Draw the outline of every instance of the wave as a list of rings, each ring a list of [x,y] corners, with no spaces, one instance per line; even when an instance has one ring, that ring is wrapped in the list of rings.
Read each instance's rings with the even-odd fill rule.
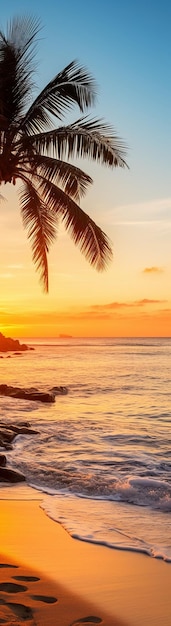
[[[33,487],[41,490],[52,495],[59,493],[63,493],[84,499],[105,501],[133,505],[137,507],[146,508],[153,511],[160,511],[164,514],[171,513],[171,485],[154,477],[150,478],[146,476],[131,477],[120,479],[109,480],[105,483],[99,476],[92,476],[87,473],[81,472],[78,473],[76,469],[71,468],[63,469],[62,467],[57,469],[49,467],[48,471],[42,466],[31,473],[22,462],[17,468],[24,473],[29,484]]]
[[[143,548],[140,546],[136,548],[132,546],[133,547],[124,546],[120,546],[116,543],[117,544],[110,544],[109,542],[92,540],[85,539],[78,535],[72,533],[72,537],[79,540],[89,543],[91,543],[107,547],[113,549],[138,553],[153,557],[159,559],[163,560],[166,562],[171,563],[171,555],[170,557],[156,548],[151,548],[145,547]]]
[[[155,530],[153,527],[153,520],[150,515],[144,514],[142,525],[139,521],[139,511],[134,510],[134,516],[132,516],[131,506],[125,516],[126,508],[122,508],[122,519],[119,510],[119,505],[115,503],[104,503],[92,501],[88,506],[83,500],[79,501],[77,497],[58,494],[58,496],[52,498],[46,496],[41,505],[41,507],[50,518],[60,523],[71,536],[75,539],[86,542],[101,545],[113,549],[142,553],[155,558],[162,559],[167,562],[171,562],[171,545],[169,541],[168,528],[167,524],[161,526],[161,513],[158,518]],[[127,530],[127,525],[129,528],[129,533]]]
[[[81,338],[73,337],[69,338],[64,338],[53,338],[52,339],[46,338],[42,340],[35,338],[30,338],[25,340],[32,346],[51,348],[58,348],[62,349],[69,348],[95,347],[99,348],[104,347],[124,348],[126,347],[131,349],[135,347],[150,348],[154,348],[158,347],[161,348],[171,344],[171,337],[138,338],[130,337],[132,338],[104,337]]]

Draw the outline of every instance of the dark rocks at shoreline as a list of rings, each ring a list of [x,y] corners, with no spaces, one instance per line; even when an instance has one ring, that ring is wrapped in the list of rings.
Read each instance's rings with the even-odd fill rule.
[[[63,386],[55,386],[53,387],[52,387],[50,391],[56,396],[57,395],[67,395],[68,391],[67,387]]]
[[[5,384],[0,384],[0,395],[7,396],[14,398],[39,401],[48,403],[55,402],[55,395],[66,395],[68,392],[67,388],[62,386],[54,387],[48,392],[39,392],[36,388],[24,389],[17,387],[10,386]],[[24,422],[20,422],[20,425],[15,425],[8,422],[6,423],[2,421],[0,424],[0,448],[5,451],[12,450],[12,443],[16,436],[22,434],[27,435],[38,434],[38,432],[30,427],[30,423],[26,421]],[[0,449],[0,482],[17,483],[25,480],[25,476],[19,472],[6,467],[7,460],[5,454],[1,453]]]
[[[28,435],[33,434],[38,434],[38,431],[31,428],[28,422],[22,422],[19,426],[15,426],[8,423],[0,422],[0,447],[6,450],[12,449],[12,443],[16,436],[22,434]],[[0,454],[0,482],[4,482],[15,483],[25,481],[25,476],[21,473],[16,470],[12,470],[11,468],[6,467],[7,460],[5,454]]]
[[[68,393],[68,389],[63,386],[56,386],[45,392],[40,391],[35,388],[24,388],[16,387],[4,384],[0,384],[0,395],[7,396],[17,399],[21,399],[35,401],[40,401],[44,403],[55,403],[55,395],[65,395]]]
[[[11,444],[16,436],[22,434],[38,434],[38,431],[31,428],[30,427],[29,425],[25,424],[24,423],[19,426],[15,426],[8,423],[0,422],[0,447],[2,447],[7,450],[12,448]],[[0,464],[1,466],[1,461]]]
[[[11,351],[17,353],[23,352],[31,349],[34,350],[34,348],[31,348],[25,344],[20,344],[19,340],[18,339],[14,339],[7,337],[5,337],[0,331],[0,352],[6,352]]]
[[[10,386],[5,384],[1,384],[0,387],[0,395],[7,396],[17,399],[22,399],[36,401],[40,401],[46,403],[51,403],[55,402],[55,394],[54,394],[50,392],[43,392],[39,391],[35,388],[23,388]]]
[[[25,481],[25,476],[21,473],[15,470],[10,469],[5,467],[0,467],[0,481],[3,482],[7,482],[14,483],[21,482]]]
[[[4,467],[6,464],[6,458],[4,454],[0,454],[0,467]]]

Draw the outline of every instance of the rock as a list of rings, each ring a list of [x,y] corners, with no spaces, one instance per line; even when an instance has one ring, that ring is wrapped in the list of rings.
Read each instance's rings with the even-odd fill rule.
[[[0,435],[2,440],[2,437],[4,441],[10,443],[12,442],[13,438],[14,438],[16,433],[12,432],[8,429],[7,428],[5,429],[4,427],[3,431],[1,431]]]
[[[39,390],[33,388],[29,389],[27,389],[16,387],[9,386],[5,384],[1,384],[0,387],[0,395],[2,395],[20,399],[45,402],[46,403],[50,403],[55,402],[55,395],[49,392],[45,392],[37,391]]]
[[[20,344],[19,340],[6,337],[1,333],[0,334],[0,352],[9,352],[7,351],[19,352],[28,350],[30,348],[25,344]]]
[[[36,391],[38,392],[30,392],[32,393],[27,392],[25,399],[27,399],[35,401],[39,401],[47,403],[51,403],[55,402],[55,396],[48,392],[44,393],[45,392],[40,392]]]
[[[36,430],[29,428],[29,422],[21,422],[19,426],[8,424],[3,423],[5,422],[0,422],[0,446],[6,450],[12,450],[12,445],[11,443],[17,435],[22,434],[39,434]],[[11,483],[18,482],[26,480],[25,479],[24,475],[17,471],[12,470],[6,467],[6,457],[4,454],[0,454],[0,482],[13,482]]]
[[[11,436],[13,436],[13,439],[16,435],[21,434],[38,434],[39,431],[35,430],[31,428],[30,427],[29,423],[22,423],[18,426],[11,425],[11,424],[7,426],[5,423],[1,422],[0,423],[0,436],[1,436],[5,439],[9,440],[9,435],[12,430]],[[6,435],[7,432],[7,437]]]
[[[12,447],[11,443],[1,436],[1,432],[0,434],[0,447],[4,448],[6,450],[11,450],[12,448]],[[13,436],[12,441],[14,438]]]
[[[0,481],[3,482],[10,482],[14,483],[18,482],[25,481],[25,479],[24,475],[17,471],[2,467],[0,467]]]
[[[20,426],[16,426],[9,424],[5,424],[4,422],[0,422],[0,447],[5,449],[6,450],[11,450],[12,448],[12,443],[14,439],[17,435],[24,434],[28,435],[31,434],[38,434],[38,431],[35,430],[31,428],[29,428],[28,423],[21,423]],[[0,467],[3,463],[3,456],[4,456],[5,459],[5,455],[1,455],[0,456]],[[2,463],[1,461],[2,458]]]
[[[4,467],[6,464],[6,458],[4,454],[0,454],[0,467]]]
[[[68,389],[66,387],[62,386],[55,386],[51,388],[51,392],[55,395],[66,395],[68,393]]]

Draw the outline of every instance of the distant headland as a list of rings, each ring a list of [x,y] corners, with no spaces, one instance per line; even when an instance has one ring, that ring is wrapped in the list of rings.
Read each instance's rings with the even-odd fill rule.
[[[33,350],[33,348],[31,348],[25,344],[20,344],[19,340],[6,337],[0,332],[0,352],[6,352],[10,351],[15,352],[20,352],[28,350]]]

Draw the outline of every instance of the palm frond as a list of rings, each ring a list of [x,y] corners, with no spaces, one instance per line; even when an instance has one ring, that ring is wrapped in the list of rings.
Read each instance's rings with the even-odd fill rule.
[[[43,284],[44,291],[48,292],[48,267],[47,256],[51,242],[55,239],[57,222],[54,213],[50,212],[40,197],[36,189],[31,181],[27,180],[27,178],[23,176],[23,185],[20,191],[21,212],[24,226],[28,232],[28,238],[30,239],[32,248],[32,256],[38,270],[40,270],[40,279]]]
[[[30,93],[33,84],[32,79],[33,68],[34,46],[35,38],[39,29],[39,22],[31,18],[14,18],[10,23],[7,30],[7,36],[0,30],[0,114],[4,117],[5,123],[5,131],[12,123],[15,124],[19,121],[24,109]]]
[[[81,118],[74,123],[64,127],[59,127],[58,129],[43,133],[40,133],[32,137],[33,146],[40,152],[46,154],[53,153],[58,159],[79,158],[89,158],[100,163],[113,167],[119,166],[122,167],[128,167],[125,160],[126,150],[124,143],[115,133],[111,127],[100,120],[95,119]]]
[[[49,246],[55,237],[58,218],[62,220],[71,237],[91,264],[100,271],[104,269],[112,256],[111,244],[107,236],[79,206],[80,197],[85,194],[87,187],[93,181],[90,177],[68,160],[87,158],[110,167],[127,167],[125,145],[110,126],[101,120],[84,117],[69,125],[61,126],[64,114],[77,104],[82,114],[95,103],[96,89],[94,80],[85,68],[79,65],[78,61],[73,61],[52,79],[32,103],[31,96],[33,85],[34,58],[37,34],[40,29],[39,21],[34,18],[24,17],[15,17],[8,25],[6,35],[0,30],[0,183],[15,183],[18,178],[22,180],[22,188],[20,195],[23,223],[31,243],[33,260],[39,272],[45,291],[48,291],[48,265],[47,261]],[[54,129],[54,116],[60,120],[61,127]]]
[[[24,57],[26,62],[33,59],[34,52],[35,48],[35,42],[37,35],[41,28],[40,24],[40,20],[34,17],[30,16],[14,16],[13,20],[10,20],[7,26],[7,35],[6,40],[16,48],[20,53],[20,59]]]
[[[103,271],[112,258],[112,251],[110,242],[107,236],[83,210],[62,190],[51,182],[40,178],[39,192],[45,203],[53,213],[55,212],[57,216],[61,218],[74,243],[79,247],[81,251],[92,266],[94,266],[99,271]]]
[[[72,164],[45,156],[41,155],[36,155],[30,160],[31,170],[32,173],[37,173],[46,179],[56,184],[57,186],[60,185],[65,192],[67,194],[79,202],[80,198],[86,194],[87,186],[93,182],[90,176],[83,171]],[[24,159],[21,160],[24,162]]]
[[[35,100],[29,109],[22,122],[21,127],[28,135],[36,131],[39,124],[39,120],[42,120],[43,115],[47,112],[61,120],[66,110],[70,109],[75,104],[77,104],[82,112],[87,108],[92,106],[94,104],[96,89],[94,80],[85,68],[80,66],[75,60],[67,66],[51,81],[46,86]]]

